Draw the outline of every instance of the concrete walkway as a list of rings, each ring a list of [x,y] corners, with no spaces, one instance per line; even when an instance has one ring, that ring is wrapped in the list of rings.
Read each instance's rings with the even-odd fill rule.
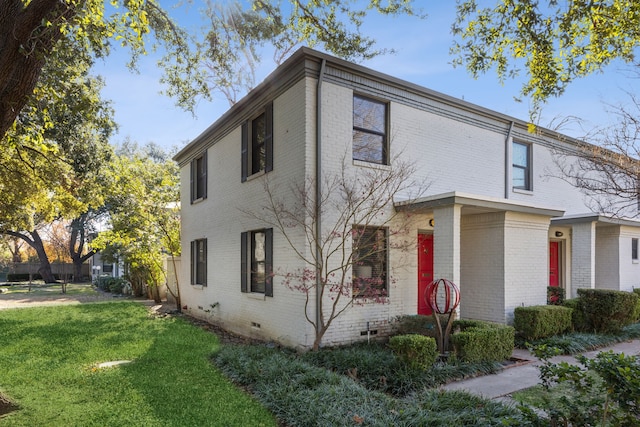
[[[472,378],[444,385],[439,389],[446,390],[456,390],[465,391],[482,396],[489,399],[494,399],[509,402],[511,393],[528,388],[540,383],[538,367],[541,363],[528,350],[514,349],[513,357],[525,361],[506,368],[499,373]],[[612,350],[617,353],[623,353],[627,355],[640,355],[640,340],[636,339],[601,348],[597,350],[584,353],[586,357],[593,358],[598,352]],[[555,363],[562,361],[578,364],[574,356],[556,356],[550,360]]]

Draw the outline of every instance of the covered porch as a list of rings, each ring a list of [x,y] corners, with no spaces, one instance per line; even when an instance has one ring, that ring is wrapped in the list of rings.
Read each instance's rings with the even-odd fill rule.
[[[396,210],[409,212],[417,218],[417,234],[432,235],[433,243],[432,257],[433,265],[433,279],[445,278],[457,284],[461,291],[460,317],[506,323],[511,322],[514,308],[521,305],[546,304],[546,288],[549,281],[549,240],[548,236],[551,218],[561,216],[564,210],[538,206],[507,200],[457,192],[453,192],[395,203]],[[418,282],[422,279],[420,255],[418,256]]]

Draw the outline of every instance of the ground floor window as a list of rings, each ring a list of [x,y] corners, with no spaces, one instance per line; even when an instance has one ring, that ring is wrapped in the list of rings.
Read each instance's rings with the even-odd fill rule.
[[[191,285],[201,285],[206,286],[207,266],[207,239],[198,239],[191,242]]]
[[[272,264],[273,244],[273,229],[260,229],[241,233],[241,292],[261,293],[267,296],[273,296],[272,274],[273,270]]]
[[[364,298],[386,296],[388,291],[388,236],[387,229],[383,227],[359,226],[354,226],[352,233],[353,241],[352,245],[353,249],[353,286],[354,296]]]

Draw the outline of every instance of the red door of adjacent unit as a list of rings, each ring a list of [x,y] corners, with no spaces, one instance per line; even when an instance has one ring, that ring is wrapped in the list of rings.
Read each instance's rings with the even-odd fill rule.
[[[429,315],[433,312],[426,302],[424,297],[425,289],[429,283],[433,280],[433,235],[423,234],[418,234],[418,314],[425,315]]]
[[[559,267],[559,242],[550,242],[550,247],[549,252],[550,256],[549,269],[549,286],[556,287],[560,286]]]

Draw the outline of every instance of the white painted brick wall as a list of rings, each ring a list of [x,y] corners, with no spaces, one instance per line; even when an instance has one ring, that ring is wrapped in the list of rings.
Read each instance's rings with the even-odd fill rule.
[[[595,223],[583,223],[572,225],[572,272],[571,297],[577,297],[577,288],[595,288],[595,240],[596,236],[595,227]]]

